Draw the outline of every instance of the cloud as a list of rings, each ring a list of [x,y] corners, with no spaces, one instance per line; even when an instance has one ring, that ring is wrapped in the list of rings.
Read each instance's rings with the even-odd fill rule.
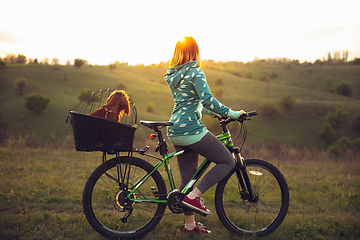
[[[4,31],[0,31],[0,43],[14,43],[19,42],[21,41],[21,37],[17,36],[19,35],[8,33],[10,32]]]

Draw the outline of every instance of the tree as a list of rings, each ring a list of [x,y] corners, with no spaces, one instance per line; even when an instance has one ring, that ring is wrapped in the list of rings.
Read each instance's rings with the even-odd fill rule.
[[[280,105],[282,109],[289,111],[287,110],[291,110],[295,102],[295,97],[291,94],[288,93],[281,97],[280,101]]]
[[[40,94],[30,94],[25,96],[26,104],[25,102],[25,107],[29,109],[30,111],[35,113],[39,113],[45,109],[50,101],[50,98]]]
[[[27,60],[27,57],[25,55],[19,54],[18,55],[15,61],[15,62],[19,64],[25,64]]]
[[[59,65],[60,60],[58,58],[54,57],[52,60],[51,64],[54,65]]]
[[[334,77],[330,74],[326,76],[325,81],[330,89],[331,85],[332,87],[332,82],[334,81]]]
[[[116,87],[116,89],[121,90],[125,90],[126,88],[126,84],[122,82],[119,82]]]
[[[332,127],[330,123],[326,122],[324,122],[323,128],[319,131],[319,135],[325,142],[329,144],[333,142],[335,138],[335,131]]]
[[[147,106],[147,110],[146,108],[147,113],[151,113],[154,112],[155,106],[153,102],[150,102]]]
[[[274,118],[277,113],[278,115],[278,111],[275,106],[274,102],[268,100],[259,104],[259,110],[260,114],[264,116],[264,117],[269,119]]]
[[[360,58],[356,58],[351,62],[355,65],[360,65]]]
[[[328,57],[327,61],[328,63],[332,63],[331,53],[329,51],[328,53]]]
[[[336,89],[336,92],[341,95],[349,97],[353,96],[352,95],[353,88],[352,87],[349,83],[345,82],[341,82],[343,83],[339,83]]]
[[[247,70],[244,75],[246,78],[253,78],[254,73],[253,72],[252,70]]]
[[[109,64],[109,67],[110,71],[114,71],[112,70],[116,69],[116,64]]]
[[[337,129],[340,124],[341,118],[348,115],[348,112],[344,110],[341,108],[337,108],[335,112],[329,112],[326,116],[325,121],[329,123],[332,127],[333,129]]]
[[[49,58],[46,57],[45,56],[41,62],[43,64],[48,65],[49,63]]]
[[[342,55],[343,53],[343,60],[345,63],[348,62],[348,50],[344,51],[344,49]]]
[[[78,95],[78,100],[81,101],[85,101],[89,100],[92,95],[93,91],[89,90],[81,90]]]
[[[15,84],[15,88],[19,95],[23,95],[25,91],[26,85],[28,84],[27,80],[23,77],[20,77],[16,79]]]
[[[360,112],[359,112],[352,118],[351,123],[351,125],[352,129],[353,129],[358,132],[360,132]]]
[[[86,60],[80,59],[78,58],[74,60],[74,66],[80,69],[81,66],[87,62]]]
[[[2,69],[6,67],[6,65],[5,61],[4,61],[0,59],[0,69]]]
[[[266,74],[262,73],[259,77],[259,80],[263,82],[266,82],[270,81],[270,77]]]
[[[11,63],[9,64],[14,63],[16,62],[16,55],[14,54],[7,54],[5,57],[5,62],[7,63]]]

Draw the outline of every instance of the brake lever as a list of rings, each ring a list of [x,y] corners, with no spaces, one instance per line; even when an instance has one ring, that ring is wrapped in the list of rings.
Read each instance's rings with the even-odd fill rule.
[[[238,122],[242,123],[246,120],[252,121],[251,120],[251,118],[243,117],[245,118],[237,119]]]

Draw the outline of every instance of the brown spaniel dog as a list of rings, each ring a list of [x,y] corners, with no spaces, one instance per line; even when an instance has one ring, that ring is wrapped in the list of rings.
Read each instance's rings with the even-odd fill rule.
[[[125,91],[121,90],[114,90],[108,98],[106,104],[102,106],[104,107],[98,109],[88,115],[90,115],[95,116],[111,120],[119,122],[123,114],[129,115],[130,111],[130,105],[129,98]]]

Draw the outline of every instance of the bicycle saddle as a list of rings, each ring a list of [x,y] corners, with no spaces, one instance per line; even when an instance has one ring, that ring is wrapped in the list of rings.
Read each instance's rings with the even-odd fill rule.
[[[159,127],[172,126],[173,124],[174,123],[168,122],[159,122],[149,121],[145,121],[141,120],[140,123],[145,126],[152,129]]]

